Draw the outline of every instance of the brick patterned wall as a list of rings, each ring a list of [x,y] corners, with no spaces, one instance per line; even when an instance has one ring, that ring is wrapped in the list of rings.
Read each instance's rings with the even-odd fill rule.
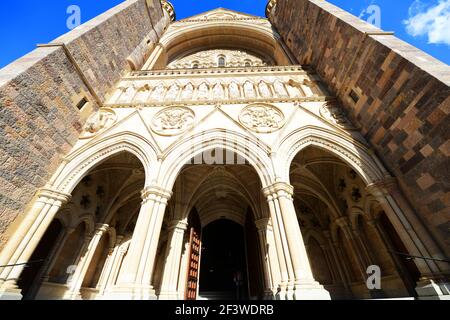
[[[301,65],[309,65],[318,73],[330,89],[338,98],[354,122],[360,126],[363,133],[391,173],[397,177],[406,196],[438,242],[446,252],[450,253],[450,116],[450,67],[391,35],[379,34],[380,30],[323,0],[278,0],[278,4],[270,17],[271,21]],[[349,95],[352,89],[361,97],[355,104]]]
[[[165,26],[161,6],[159,0],[148,1],[148,8],[145,0],[129,0],[86,23],[75,30],[56,39],[51,43],[64,43],[99,97],[104,100],[111,89],[121,77],[130,70],[127,59],[144,39],[149,41],[149,50],[154,45],[165,30]]]
[[[6,230],[24,210],[39,187],[43,187],[59,165],[62,159],[72,148],[78,137],[83,125],[77,103],[85,96],[97,109],[98,105],[61,45],[56,47],[41,47],[11,64],[0,70],[0,251],[8,237]],[[91,86],[102,102],[123,73],[128,71],[127,57],[147,38],[154,42],[165,31],[166,23],[158,0],[147,1],[151,10],[147,11],[146,0],[129,0],[82,26],[55,40],[54,43],[65,43],[68,49]]]

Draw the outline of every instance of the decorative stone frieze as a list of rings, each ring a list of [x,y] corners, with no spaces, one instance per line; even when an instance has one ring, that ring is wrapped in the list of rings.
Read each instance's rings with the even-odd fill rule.
[[[295,66],[291,67],[262,67],[191,69],[176,69],[161,71],[143,71],[131,73],[128,77],[124,77],[118,88],[105,105],[109,107],[142,105],[165,105],[178,103],[193,104],[206,101],[223,102],[227,103],[231,101],[240,103],[244,101],[248,103],[255,101],[293,101],[297,99],[301,101],[313,99],[325,101],[326,93],[321,91],[316,81],[308,87],[301,85],[304,79],[312,78],[303,71],[301,67]]]

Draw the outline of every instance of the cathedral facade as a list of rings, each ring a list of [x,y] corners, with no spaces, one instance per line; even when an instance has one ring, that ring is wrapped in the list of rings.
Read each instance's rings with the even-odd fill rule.
[[[448,163],[448,115],[450,108],[449,67],[402,43],[391,34],[364,23],[322,0],[270,0],[265,19],[221,8],[178,21],[171,3],[157,0],[129,0],[28,55],[0,71],[3,129],[2,170],[11,174],[1,176],[0,299],[149,299],[172,300],[220,299],[258,299],[303,300],[408,298],[445,299],[450,298]]]

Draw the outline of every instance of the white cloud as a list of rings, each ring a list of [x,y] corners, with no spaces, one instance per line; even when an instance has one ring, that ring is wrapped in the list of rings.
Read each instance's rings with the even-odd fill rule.
[[[450,0],[440,0],[436,3],[430,6],[423,3],[419,0],[415,0],[409,9],[409,19],[404,21],[408,34],[409,34],[415,37],[422,36],[427,36],[429,44],[445,44],[450,45]]]

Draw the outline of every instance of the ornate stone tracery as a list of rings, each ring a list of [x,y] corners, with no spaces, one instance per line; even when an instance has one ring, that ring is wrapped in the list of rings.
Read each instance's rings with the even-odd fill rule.
[[[219,57],[225,58],[226,63],[225,67],[245,67],[249,66],[254,67],[260,67],[272,65],[269,59],[265,59],[245,51],[237,49],[233,50],[227,49],[213,49],[211,50],[206,50],[191,54],[184,57],[178,58],[170,62],[167,67],[169,69],[189,69],[196,65],[195,68],[214,68],[218,67],[218,61]]]

